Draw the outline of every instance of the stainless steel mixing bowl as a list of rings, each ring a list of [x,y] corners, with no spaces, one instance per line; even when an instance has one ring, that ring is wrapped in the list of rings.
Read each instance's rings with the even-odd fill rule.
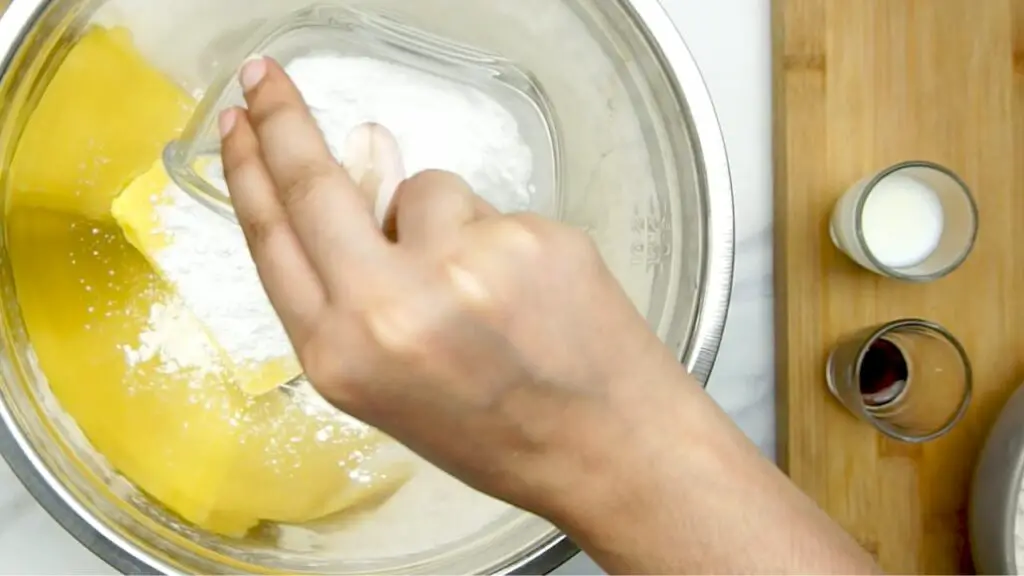
[[[710,99],[695,63],[658,0],[350,0],[346,3],[371,11],[382,11],[403,23],[508,58],[529,73],[549,102],[558,137],[557,156],[563,220],[591,232],[609,265],[651,325],[701,383],[709,376],[719,345],[731,289],[733,257],[733,203],[725,146]],[[20,306],[5,238],[0,240],[0,307],[3,343],[0,353],[0,451],[33,495],[67,530],[116,569],[132,573],[303,572],[321,570],[336,573],[465,573],[547,572],[576,552],[562,534],[541,520],[521,514],[479,533],[473,540],[416,561],[327,565],[244,540],[226,540],[182,524],[152,501],[124,501],[123,492],[73,441],[74,429],[55,416],[59,408],[34,357]],[[22,129],[57,66],[80,33],[95,22],[128,25],[142,54],[186,90],[202,90],[221,73],[232,47],[267,19],[298,4],[281,0],[13,0],[0,21],[0,192],[8,194],[8,169]]]
[[[1015,528],[1021,488],[1024,477],[1024,385],[1011,395],[985,440],[972,480],[969,509],[969,530],[971,550],[977,571],[981,574],[1019,574],[1015,553]]]

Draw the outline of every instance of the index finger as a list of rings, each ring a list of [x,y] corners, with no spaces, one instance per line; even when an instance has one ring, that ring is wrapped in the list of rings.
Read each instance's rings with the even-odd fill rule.
[[[354,275],[343,269],[357,263],[377,260],[388,247],[375,218],[372,203],[363,195],[344,169],[331,154],[324,137],[299,91],[278,63],[268,58],[257,58],[247,62],[239,73],[248,106],[248,116],[257,135],[265,164],[276,185],[281,201],[299,239],[314,266],[329,286],[335,286]]]

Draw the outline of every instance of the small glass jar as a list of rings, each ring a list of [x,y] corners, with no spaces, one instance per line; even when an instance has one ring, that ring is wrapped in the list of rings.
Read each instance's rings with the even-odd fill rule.
[[[891,166],[853,185],[836,204],[830,221],[830,234],[834,244],[859,265],[882,276],[913,282],[927,282],[946,276],[962,264],[972,249],[978,233],[978,209],[968,187],[956,174],[941,165],[922,161],[910,161]]]
[[[917,319],[904,319],[860,330],[842,339],[829,356],[826,373],[829,390],[851,413],[891,438],[912,443],[924,442],[941,436],[953,428],[966,412],[972,393],[972,371],[966,351],[953,335],[935,323]]]

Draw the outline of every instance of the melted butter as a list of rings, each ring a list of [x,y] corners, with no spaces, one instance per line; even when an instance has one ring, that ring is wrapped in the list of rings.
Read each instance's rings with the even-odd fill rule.
[[[215,372],[193,385],[192,374],[185,372],[162,373],[156,359],[129,368],[122,346],[136,344],[147,323],[151,306],[170,297],[143,259],[118,237],[118,230],[68,214],[16,206],[9,215],[8,237],[18,298],[32,345],[53,394],[86,435],[92,445],[132,482],[188,519],[203,525],[214,507],[214,499],[228,472],[239,428],[230,425],[230,416],[244,404],[238,394]]]
[[[109,219],[109,206],[116,194],[156,158],[167,141],[179,134],[189,117],[194,103],[191,98],[152,67],[134,50],[129,32],[124,29],[92,29],[86,33],[66,56],[29,119],[10,169],[26,204],[81,214],[94,219]]]
[[[124,31],[95,29],[87,33],[68,55],[27,126],[10,173],[11,199],[6,231],[19,303],[31,343],[53,394],[98,451],[126,478],[187,520],[212,531],[239,537],[263,520],[299,523],[317,519],[391,493],[409,477],[409,464],[378,457],[385,440],[377,431],[342,424],[330,410],[312,408],[281,392],[252,397],[241,390],[253,373],[235,368],[201,326],[114,223],[109,207],[121,188],[151,167],[164,143],[183,125],[192,101],[136,55]],[[135,363],[126,362],[126,349],[138,347],[156,304],[178,312],[174,328],[205,343],[210,356],[205,369],[169,369],[159,356]]]

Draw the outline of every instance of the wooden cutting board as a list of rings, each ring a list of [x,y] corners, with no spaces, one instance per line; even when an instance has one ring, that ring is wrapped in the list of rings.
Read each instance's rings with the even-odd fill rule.
[[[1024,379],[1024,0],[773,0],[775,131],[775,248],[779,462],[795,482],[894,573],[968,573],[972,571],[966,529],[966,506],[970,475],[984,435],[1011,391]],[[937,321],[951,330],[964,343],[973,364],[975,395],[966,419],[947,436],[922,446],[890,441],[850,416],[825,390],[824,369],[827,352],[844,333],[896,318],[916,316]],[[857,267],[830,244],[826,224],[832,205],[851,183],[882,167],[907,159],[935,160],[957,171],[974,190],[981,214],[979,241],[963,268],[933,284],[917,285],[883,279]]]

